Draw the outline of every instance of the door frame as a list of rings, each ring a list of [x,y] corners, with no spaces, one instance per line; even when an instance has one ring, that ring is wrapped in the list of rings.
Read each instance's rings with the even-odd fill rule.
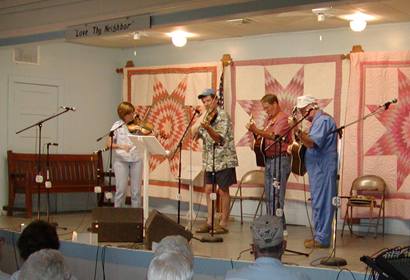
[[[51,79],[34,77],[26,76],[10,75],[8,80],[7,109],[7,128],[6,126],[7,134],[6,132],[7,137],[6,150],[9,150],[10,137],[10,133],[16,133],[10,131],[10,123],[12,116],[13,105],[12,100],[12,95],[15,90],[15,83],[23,83],[28,84],[49,86],[56,87],[58,92],[58,106],[62,105],[62,100],[64,100],[64,88],[63,81],[55,79]],[[62,126],[59,120],[57,120],[57,143],[64,139],[63,130]],[[63,145],[60,145],[58,149],[60,153],[63,149]],[[50,111],[50,116],[52,113]],[[21,127],[17,129],[22,129]],[[30,129],[35,129],[34,127]]]

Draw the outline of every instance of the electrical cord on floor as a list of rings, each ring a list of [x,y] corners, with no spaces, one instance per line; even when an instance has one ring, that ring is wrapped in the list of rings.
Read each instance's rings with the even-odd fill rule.
[[[240,259],[242,256],[242,254],[248,251],[250,251],[252,255],[253,251],[252,253],[252,248],[248,248],[246,249],[245,249],[239,252],[239,254],[236,260],[240,260]]]
[[[334,250],[334,248],[331,253],[328,256],[324,257],[320,257],[315,259],[310,262],[310,266],[315,267],[319,265],[320,265],[320,261],[323,260],[329,260],[333,254]]]
[[[74,231],[77,231],[81,229],[84,223],[85,219],[89,214],[89,212],[84,212],[82,215],[81,219],[77,226],[74,229],[70,230],[70,229],[66,232],[59,234],[60,236],[71,235],[72,235]],[[90,201],[90,197],[91,193],[87,193],[86,209],[88,209],[88,208]]]
[[[337,275],[336,280],[338,280],[340,275],[342,271],[346,271],[350,272],[350,274],[354,280],[356,280],[356,278],[351,270],[350,270],[346,268],[340,268],[340,269]]]

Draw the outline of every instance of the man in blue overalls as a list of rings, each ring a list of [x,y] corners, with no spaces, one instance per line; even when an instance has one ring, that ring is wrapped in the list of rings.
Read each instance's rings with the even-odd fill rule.
[[[332,204],[332,198],[336,195],[337,157],[337,133],[331,133],[337,128],[334,119],[329,115],[321,110],[318,106],[315,98],[311,96],[301,96],[297,98],[297,107],[303,116],[308,115],[306,119],[312,123],[309,133],[299,131],[299,138],[306,147],[305,163],[309,177],[314,228],[314,239],[305,240],[304,244],[306,248],[310,248],[314,247],[321,248],[325,248],[330,246],[331,239],[332,221],[334,213],[334,207]]]

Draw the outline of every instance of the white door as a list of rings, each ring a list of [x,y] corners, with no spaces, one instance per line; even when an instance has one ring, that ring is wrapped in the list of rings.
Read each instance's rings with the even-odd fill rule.
[[[8,149],[18,152],[38,153],[38,148],[39,126],[33,127],[18,134],[15,133],[56,113],[59,107],[59,98],[61,87],[58,83],[36,79],[24,78],[19,78],[10,78],[9,84],[8,109]],[[44,145],[49,142],[58,142],[59,137],[58,124],[58,117],[42,123],[41,134],[41,152],[44,153]]]

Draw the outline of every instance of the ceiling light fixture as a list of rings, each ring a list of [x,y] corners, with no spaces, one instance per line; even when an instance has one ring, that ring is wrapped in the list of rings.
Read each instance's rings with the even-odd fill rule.
[[[321,13],[317,14],[317,20],[318,22],[322,22],[325,21],[325,14]]]
[[[237,19],[232,19],[226,20],[226,22],[232,24],[237,25],[248,24],[254,22],[252,21],[255,21],[250,18],[235,18]]]
[[[141,34],[138,32],[134,32],[133,37],[134,40],[140,40],[141,38]]]
[[[367,22],[370,21],[374,20],[377,18],[374,16],[365,14],[361,12],[355,12],[357,13],[347,15],[340,17],[342,18],[349,21],[349,23],[351,30],[355,32],[359,32],[363,31],[366,27],[367,26]]]
[[[331,7],[321,7],[323,8],[318,8],[312,9],[312,13],[314,13],[317,17],[317,21],[320,22],[324,22],[326,18],[326,16],[328,16],[330,15]]]
[[[188,33],[187,33],[183,31],[175,31],[169,34],[169,35],[171,38],[173,44],[177,47],[183,47],[186,45],[187,41]]]
[[[364,19],[360,18],[356,18],[356,19],[351,20],[349,24],[352,31],[356,32],[360,32],[364,30],[365,29],[367,25],[367,21]]]

